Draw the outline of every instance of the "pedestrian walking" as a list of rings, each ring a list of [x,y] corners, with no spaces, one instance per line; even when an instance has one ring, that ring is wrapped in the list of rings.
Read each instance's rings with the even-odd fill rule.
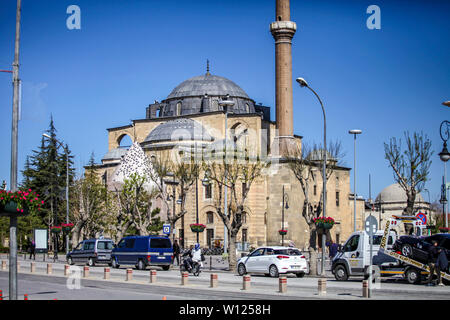
[[[336,255],[338,251],[338,245],[331,240],[329,242],[329,252],[330,264],[332,264],[333,259]]]
[[[430,270],[430,273],[428,278],[426,282],[425,282],[427,286],[433,286],[433,276],[435,272],[437,274],[438,284],[442,283],[442,281],[440,273],[440,264],[438,263],[438,259],[442,250],[442,249],[438,247],[438,242],[436,241],[432,241],[432,245],[428,250],[428,266]]]
[[[437,265],[439,270],[447,270],[448,266],[448,260],[445,252],[446,251],[441,249],[437,260]],[[439,271],[439,278],[440,280],[438,284],[440,286],[444,286],[443,282],[442,284],[442,279]]]
[[[174,240],[173,249],[174,258],[173,262],[175,262],[175,258],[176,259],[178,267],[180,264],[180,247],[177,240]]]
[[[32,259],[32,255],[33,256],[33,260],[35,260],[35,255],[36,247],[34,239],[31,241],[30,248],[30,255],[29,259]]]

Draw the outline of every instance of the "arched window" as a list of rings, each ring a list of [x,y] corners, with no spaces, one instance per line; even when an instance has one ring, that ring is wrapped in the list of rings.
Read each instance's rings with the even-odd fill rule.
[[[133,142],[130,136],[126,134],[123,134],[118,138],[117,142],[120,148],[127,148],[131,146]]]
[[[209,224],[213,224],[214,222],[214,213],[210,211],[206,213],[206,223]]]
[[[176,105],[176,116],[180,116],[181,114],[181,102],[178,102]]]

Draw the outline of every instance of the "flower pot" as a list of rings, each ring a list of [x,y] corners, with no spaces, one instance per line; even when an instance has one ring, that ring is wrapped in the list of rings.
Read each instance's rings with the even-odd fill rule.
[[[320,229],[324,228],[324,224],[321,222],[317,222],[316,224],[316,228],[319,229]]]
[[[51,232],[57,234],[59,234],[61,232],[61,228],[51,228]]]
[[[279,232],[278,230],[279,234],[283,236],[287,234],[287,230],[279,230]]]
[[[190,225],[191,231],[197,233],[203,232],[205,228],[205,226],[204,225],[200,225],[192,224],[194,225]]]
[[[323,226],[324,229],[331,229],[333,226],[333,224],[329,223],[324,223]]]
[[[17,208],[17,203],[13,201],[9,201],[6,205],[0,205],[0,216],[17,216],[17,217],[21,216],[25,216],[29,214],[29,211],[28,206],[23,206],[22,210]]]

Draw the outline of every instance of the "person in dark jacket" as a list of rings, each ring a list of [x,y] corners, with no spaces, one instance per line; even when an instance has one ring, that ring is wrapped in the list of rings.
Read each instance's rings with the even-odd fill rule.
[[[176,258],[177,261],[177,265],[179,266],[180,264],[180,247],[177,240],[175,240],[173,246],[174,262]]]
[[[29,259],[33,258],[32,257],[32,255],[34,260],[35,260],[35,256],[36,248],[35,242],[36,241],[32,240],[30,246],[30,255]]]
[[[432,282],[433,276],[436,272],[438,280],[438,283],[442,283],[442,281],[440,273],[440,266],[438,263],[438,258],[442,249],[438,247],[438,243],[437,241],[433,241],[431,246],[428,251],[428,265],[430,269],[429,279],[425,282],[428,286],[433,285]]]
[[[448,261],[447,256],[445,250],[441,249],[436,263],[439,269],[439,270],[443,270],[445,272],[446,269],[447,271],[448,265]],[[439,286],[443,286],[442,279],[440,276],[439,279],[440,277]]]

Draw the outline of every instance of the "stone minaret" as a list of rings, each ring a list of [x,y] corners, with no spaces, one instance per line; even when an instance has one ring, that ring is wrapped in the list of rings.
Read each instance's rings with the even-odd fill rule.
[[[293,144],[293,97],[292,58],[292,39],[296,31],[296,23],[290,20],[290,0],[276,0],[276,21],[270,25],[271,32],[275,40],[276,60],[276,124],[278,131],[278,137],[275,137],[275,141],[279,143],[279,153],[281,156],[286,155],[291,144]]]

